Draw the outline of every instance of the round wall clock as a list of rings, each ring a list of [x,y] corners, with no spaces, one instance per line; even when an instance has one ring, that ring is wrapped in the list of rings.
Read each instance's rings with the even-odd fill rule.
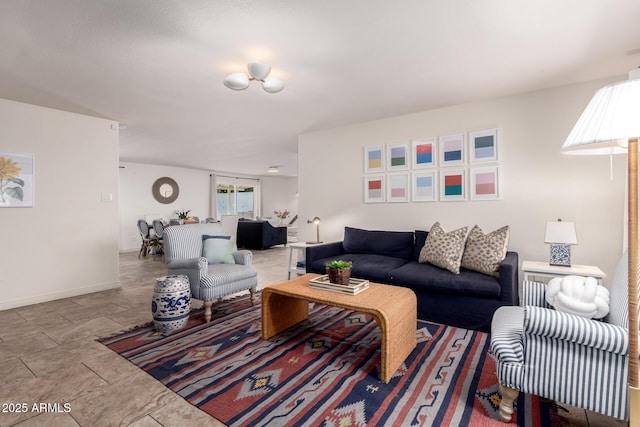
[[[162,177],[157,179],[154,183],[152,187],[152,193],[155,199],[159,202],[165,204],[169,204],[175,201],[179,194],[179,187],[176,181],[171,178],[167,177]]]

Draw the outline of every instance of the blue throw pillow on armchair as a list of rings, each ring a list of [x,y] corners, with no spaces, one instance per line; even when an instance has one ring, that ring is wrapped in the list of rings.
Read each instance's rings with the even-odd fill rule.
[[[219,236],[203,235],[203,256],[207,258],[208,264],[236,264],[232,254],[233,250],[233,244],[229,236]]]

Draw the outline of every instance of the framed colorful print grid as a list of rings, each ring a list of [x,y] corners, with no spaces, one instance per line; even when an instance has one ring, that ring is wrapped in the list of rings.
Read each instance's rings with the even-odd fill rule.
[[[425,138],[412,141],[412,165],[413,169],[431,168],[436,166],[437,162],[437,149],[436,138]]]
[[[495,200],[499,199],[499,183],[498,166],[492,166],[488,167],[470,168],[470,194],[471,200]]]
[[[412,187],[411,191],[412,201],[416,202],[433,201],[437,201],[437,195],[436,174],[434,170],[429,172],[412,172]]]
[[[443,167],[465,165],[465,134],[453,134],[453,135],[441,136],[439,139],[439,165]]]
[[[387,176],[388,180],[387,184],[388,188],[387,201],[390,202],[409,202],[409,173],[404,173],[402,174],[391,174]]]
[[[409,142],[401,142],[397,143],[387,144],[387,171],[394,171],[405,170],[409,169]]]
[[[440,201],[457,201],[466,200],[466,170],[462,169],[457,170],[440,170]]]
[[[0,207],[34,207],[34,158],[33,154],[6,153],[0,153]]]
[[[364,173],[377,173],[384,172],[385,168],[385,152],[383,144],[378,146],[365,147],[364,164]]]
[[[365,177],[364,182],[364,187],[365,203],[383,203],[385,200],[385,175],[370,175]]]
[[[490,129],[492,130],[487,130],[472,132],[469,133],[469,140],[470,162],[472,163],[493,162],[498,160],[498,129]]]

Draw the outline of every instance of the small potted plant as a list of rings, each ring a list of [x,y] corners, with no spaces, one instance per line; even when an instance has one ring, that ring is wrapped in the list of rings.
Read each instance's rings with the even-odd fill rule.
[[[176,213],[181,221],[183,223],[188,220],[191,219],[189,215],[189,212],[190,214],[191,210],[184,210],[182,211],[176,211]]]
[[[338,284],[343,285],[349,285],[349,281],[351,274],[352,266],[352,262],[348,261],[340,260],[335,260],[326,264],[326,269],[329,279],[330,283]]]

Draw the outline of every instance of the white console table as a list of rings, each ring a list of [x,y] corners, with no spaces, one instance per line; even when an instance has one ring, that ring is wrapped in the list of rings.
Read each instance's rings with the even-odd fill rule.
[[[533,280],[535,276],[550,279],[554,277],[572,275],[592,277],[596,278],[601,286],[606,275],[601,269],[596,266],[578,265],[573,265],[569,267],[563,266],[557,266],[551,265],[547,262],[527,261],[526,260],[522,262],[522,269],[525,281]]]

